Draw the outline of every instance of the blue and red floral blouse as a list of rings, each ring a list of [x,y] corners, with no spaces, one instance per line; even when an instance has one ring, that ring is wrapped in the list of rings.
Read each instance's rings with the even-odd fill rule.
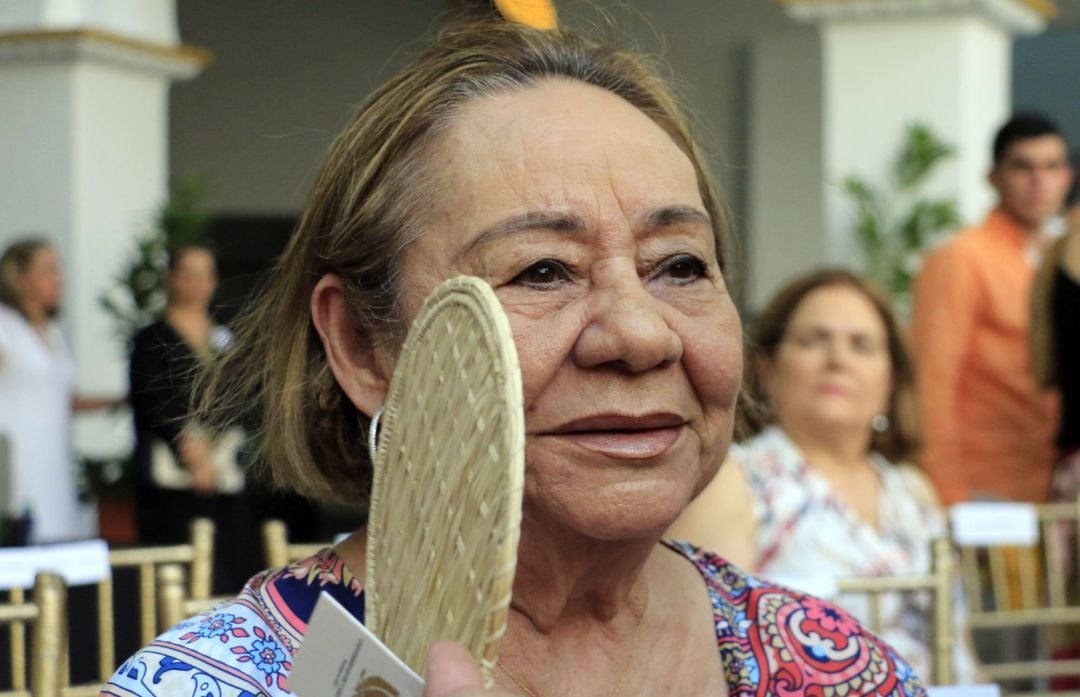
[[[867,695],[924,696],[926,691],[909,666],[888,646],[836,606],[806,595],[758,580],[719,557],[681,542],[670,546],[691,561],[701,573],[712,599],[718,648],[732,697]],[[289,696],[288,675],[320,592],[327,592],[362,621],[363,617],[363,588],[329,548],[315,556],[284,568],[265,571],[251,579],[237,599],[175,626],[123,663],[101,693],[118,697],[147,696],[238,697],[249,695]]]

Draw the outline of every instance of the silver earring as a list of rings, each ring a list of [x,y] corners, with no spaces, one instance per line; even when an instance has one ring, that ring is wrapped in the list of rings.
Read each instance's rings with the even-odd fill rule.
[[[374,464],[377,452],[380,420],[385,410],[385,406],[379,406],[372,415],[369,426],[368,437],[368,447],[371,463]]]
[[[876,432],[881,433],[885,431],[889,428],[890,422],[889,417],[884,414],[879,414],[874,416],[871,422],[872,429]]]

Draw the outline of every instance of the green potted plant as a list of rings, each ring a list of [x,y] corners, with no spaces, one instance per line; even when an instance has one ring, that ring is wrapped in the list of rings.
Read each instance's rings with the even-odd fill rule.
[[[200,207],[205,195],[205,188],[199,180],[187,177],[174,183],[169,197],[158,207],[152,226],[136,240],[136,249],[115,278],[115,285],[99,297],[100,304],[113,319],[118,335],[127,345],[138,330],[153,321],[165,306],[164,280],[169,250],[201,240],[205,235],[208,214]]]
[[[928,177],[939,164],[955,155],[955,148],[941,140],[925,124],[915,123],[907,127],[903,144],[891,168],[886,189],[877,188],[864,179],[853,176],[844,179],[843,190],[855,207],[853,232],[860,250],[863,273],[891,296],[900,315],[906,318],[910,312],[912,282],[919,268],[923,252],[946,231],[956,226],[960,219],[955,199],[923,196],[923,190]]]

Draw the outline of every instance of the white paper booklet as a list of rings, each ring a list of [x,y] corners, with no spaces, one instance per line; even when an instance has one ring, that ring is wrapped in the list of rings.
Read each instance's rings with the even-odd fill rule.
[[[1000,689],[996,684],[988,684],[984,685],[932,686],[927,688],[929,697],[1000,697],[1001,694]]]
[[[327,593],[322,593],[317,603],[288,679],[289,689],[300,697],[421,697],[424,686],[423,680],[401,661],[366,628]]]

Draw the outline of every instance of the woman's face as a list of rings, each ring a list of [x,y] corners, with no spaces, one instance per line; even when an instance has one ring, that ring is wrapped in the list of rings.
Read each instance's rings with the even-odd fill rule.
[[[22,302],[24,306],[34,312],[40,312],[49,317],[54,316],[59,310],[62,292],[62,277],[59,256],[54,248],[45,246],[34,252],[27,267],[16,279],[16,286]]]
[[[215,259],[208,250],[200,248],[189,248],[183,252],[169,272],[166,281],[170,302],[176,304],[209,306],[216,289],[217,279]]]
[[[445,278],[465,273],[489,279],[508,316],[521,363],[526,411],[526,515],[540,515],[597,539],[623,539],[661,533],[713,475],[729,444],[742,363],[740,322],[719,270],[710,220],[706,215],[691,162],[659,127],[629,104],[602,89],[567,81],[555,81],[471,104],[429,155],[440,167],[429,232],[408,251],[405,262],[408,314],[413,316],[425,295]]]
[[[861,292],[843,285],[819,287],[807,294],[796,308],[774,356],[763,361],[761,367],[764,386],[781,426],[792,433],[820,433],[836,427],[864,429],[868,432],[874,416],[886,413],[891,387],[891,363],[885,324],[872,303]]]

